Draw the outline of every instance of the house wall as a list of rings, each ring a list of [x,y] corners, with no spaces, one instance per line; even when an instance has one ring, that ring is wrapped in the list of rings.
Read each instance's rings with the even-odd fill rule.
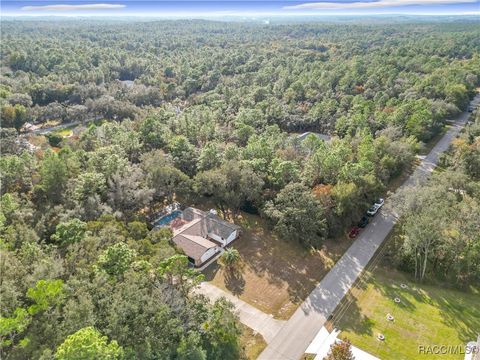
[[[214,240],[222,244],[222,247],[226,246],[238,237],[238,232],[236,229],[235,231],[231,233],[229,237],[227,239],[223,239],[219,236],[215,234],[211,233],[208,234],[209,237]]]
[[[219,236],[215,234],[211,233],[209,233],[208,236],[214,240],[222,244],[222,246],[225,246],[227,243],[226,244],[225,239],[223,239]]]
[[[218,247],[208,249],[201,257],[199,262],[198,260],[195,265],[198,266],[199,266],[209,259],[216,253],[221,249]]]
[[[238,230],[235,230],[226,240],[226,244],[224,245],[227,245],[237,238],[238,234]]]

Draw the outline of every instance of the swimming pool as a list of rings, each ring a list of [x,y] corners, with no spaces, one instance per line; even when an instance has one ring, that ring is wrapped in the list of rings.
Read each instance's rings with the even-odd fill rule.
[[[159,227],[168,225],[171,221],[180,216],[182,212],[180,210],[176,210],[164,216],[163,216],[157,220],[153,223],[154,227]]]

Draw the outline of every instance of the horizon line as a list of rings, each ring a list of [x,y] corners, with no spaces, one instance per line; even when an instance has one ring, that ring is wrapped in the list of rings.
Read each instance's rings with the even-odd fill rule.
[[[453,13],[439,12],[432,13],[428,12],[424,13],[416,12],[364,12],[360,13],[356,12],[342,13],[338,12],[318,13],[307,12],[303,13],[296,12],[292,13],[280,13],[276,12],[266,13],[247,13],[231,12],[227,11],[223,12],[207,12],[203,13],[195,12],[177,12],[158,14],[135,13],[127,14],[66,14],[12,13],[0,14],[0,18],[5,17],[67,17],[77,17],[81,18],[98,17],[104,17],[118,18],[122,17],[151,18],[158,18],[181,17],[187,18],[212,17],[248,17],[252,18],[267,17],[318,17],[341,16],[357,17],[370,16],[456,16],[480,16],[480,10],[476,11],[466,11]]]

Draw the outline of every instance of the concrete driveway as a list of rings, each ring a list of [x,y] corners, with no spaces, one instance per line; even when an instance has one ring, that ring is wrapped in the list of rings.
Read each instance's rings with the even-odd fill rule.
[[[271,341],[283,326],[286,321],[274,319],[271,315],[265,313],[252,306],[233,295],[222,290],[204,281],[195,291],[204,295],[212,301],[214,301],[221,297],[224,297],[233,303],[241,322],[255,331],[261,334],[267,343]]]
[[[305,300],[261,354],[259,360],[298,360],[332,313],[357,279],[392,229],[398,217],[394,210],[388,210],[390,204],[387,198],[385,208],[380,212],[360,235],[337,263]],[[413,186],[426,181],[429,175],[436,165],[439,155],[448,149],[449,145],[465,124],[468,118],[469,113],[462,113],[412,174],[401,187]],[[480,102],[480,94],[471,103],[476,104]]]

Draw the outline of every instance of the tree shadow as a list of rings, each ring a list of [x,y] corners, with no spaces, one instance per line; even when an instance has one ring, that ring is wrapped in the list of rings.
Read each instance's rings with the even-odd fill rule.
[[[204,269],[202,272],[205,278],[205,281],[210,282],[214,279],[217,273],[220,269],[220,266],[215,262],[214,262]]]
[[[480,327],[480,309],[478,299],[478,294],[474,292],[470,293],[452,289],[449,291],[444,291],[445,285],[417,283],[413,281],[413,277],[407,274],[393,270],[387,267],[377,269],[374,278],[369,281],[381,294],[387,298],[392,299],[392,304],[410,311],[414,311],[419,304],[426,304],[437,308],[442,318],[443,323],[447,325],[450,329],[455,329],[458,337],[465,343],[476,339],[478,335],[477,331]],[[383,276],[381,273],[394,272],[394,276],[388,275]],[[394,302],[395,296],[401,300],[398,304]],[[403,283],[407,287],[401,287]]]
[[[480,324],[480,320],[478,307],[473,306],[467,302],[463,302],[458,298],[453,301],[442,296],[436,299],[441,309],[441,313],[444,323],[455,329],[462,330],[457,332],[460,339],[465,343],[476,340],[478,335],[478,331]]]
[[[227,271],[224,278],[225,280],[225,285],[228,290],[234,295],[238,296],[242,294],[244,292],[245,286],[245,280],[240,270],[231,270],[231,271]]]
[[[414,309],[416,306],[405,298],[406,294],[414,298],[417,303],[429,304],[439,309],[443,322],[451,328],[456,329],[459,337],[465,343],[476,339],[478,335],[477,332],[480,326],[480,311],[478,306],[479,302],[472,301],[468,299],[472,295],[458,291],[458,294],[454,293],[450,296],[450,292],[437,291],[441,288],[438,284],[431,284],[415,283],[411,277],[402,273],[402,275],[395,283],[391,283],[387,285],[377,282],[375,284],[380,291],[387,296],[397,296],[401,299],[401,303],[396,305],[410,309]],[[401,288],[401,282],[406,284],[407,288]]]
[[[372,319],[364,315],[358,305],[357,298],[350,293],[348,293],[333,314],[332,318],[329,322],[329,325],[333,328],[343,331],[349,331],[357,334],[364,335],[373,336],[373,327],[375,323]]]
[[[346,253],[327,274],[322,281],[326,281],[325,286],[319,287],[315,287],[301,307],[306,314],[313,312],[319,313],[326,317],[333,313],[343,298],[349,294],[349,289],[356,285],[357,288],[362,288],[366,285],[357,280],[359,272],[361,273],[362,267],[358,258],[354,255]]]
[[[307,297],[339,258],[345,249],[350,245],[351,241],[343,240],[339,242],[328,240],[320,250],[310,251],[299,244],[280,239],[274,234],[262,218],[257,215],[241,213],[240,217],[236,219],[236,223],[242,226],[242,235],[231,244],[240,252],[245,269],[243,276],[238,274],[228,275],[222,268],[222,274],[218,273],[219,265],[213,264],[204,270],[206,280],[211,281],[221,276],[227,289],[235,295],[242,294],[255,304],[263,304],[267,309],[272,306],[271,311],[275,317],[283,318],[291,316],[291,311]],[[262,290],[255,290],[257,284]]]
[[[326,245],[321,251],[316,251],[313,255],[308,249],[302,248],[300,244],[290,243],[286,240],[278,239],[258,217],[256,219],[250,216],[249,223],[244,225],[246,230],[241,238],[237,240],[236,248],[241,252],[244,262],[258,277],[266,279],[269,284],[281,288],[287,284],[289,299],[292,303],[300,303],[310,293],[333,264],[327,263],[331,259],[336,257]]]
[[[408,299],[408,296],[413,296],[417,302],[425,302],[429,300],[424,294],[411,284],[408,284],[407,288],[402,288],[400,283],[392,283],[386,284],[375,279],[373,279],[372,282],[376,290],[377,290],[385,297],[391,300],[392,304],[401,308],[411,311],[415,310],[416,307],[414,303]],[[399,299],[401,301],[399,303],[395,302],[395,299]]]

